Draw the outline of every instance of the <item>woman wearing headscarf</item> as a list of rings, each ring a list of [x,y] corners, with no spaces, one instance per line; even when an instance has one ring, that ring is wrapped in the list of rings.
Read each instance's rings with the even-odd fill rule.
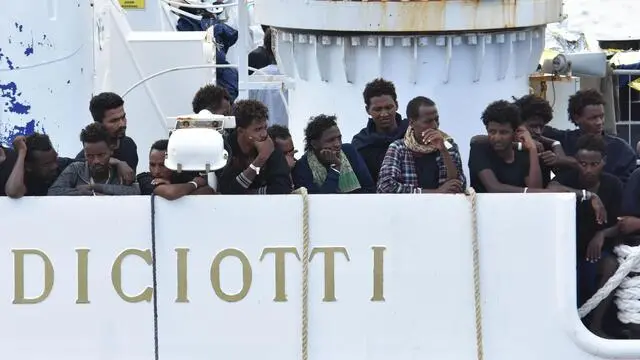
[[[366,166],[363,160],[352,145],[342,143],[342,136],[336,121],[336,117],[322,114],[311,119],[305,130],[305,153],[296,164],[292,172],[295,188],[306,187],[309,193],[323,194],[340,193],[375,193],[375,186]]]
[[[390,145],[382,164],[377,185],[377,193],[462,193],[466,187],[466,181],[462,168],[462,161],[457,146],[451,137],[439,129],[439,119],[437,109],[433,101],[425,97],[416,97],[410,101],[407,107],[407,116],[409,120],[409,127],[403,139],[397,140]]]

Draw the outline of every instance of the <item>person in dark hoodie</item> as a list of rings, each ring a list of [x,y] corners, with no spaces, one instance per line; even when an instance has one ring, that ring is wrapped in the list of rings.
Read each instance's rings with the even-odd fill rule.
[[[364,160],[367,167],[374,182],[377,183],[381,166],[388,148],[391,143],[404,137],[408,127],[408,120],[403,120],[401,115],[397,112],[398,108],[397,97],[395,87],[393,83],[382,78],[378,78],[367,84],[364,90],[363,95],[365,105],[365,109],[370,117],[368,121],[367,126],[354,136],[351,143],[356,149]]]
[[[212,84],[208,84],[203,86],[196,92],[192,101],[192,111],[196,114],[203,110],[208,110],[213,114],[228,116],[232,115],[232,99],[228,91],[223,87]]]
[[[625,183],[636,168],[637,155],[628,143],[621,138],[604,133],[605,100],[600,91],[593,89],[579,91],[569,98],[568,113],[571,120],[579,129],[573,130],[559,130],[548,126],[544,128],[542,135],[560,142],[566,155],[566,162],[565,166],[571,169],[579,169],[579,164],[574,157],[578,151],[577,140],[584,134],[602,134],[606,144],[606,155],[607,161],[604,167],[604,171],[615,176]]]
[[[290,169],[284,154],[273,142],[267,133],[268,110],[264,104],[254,100],[241,100],[234,104],[233,113],[236,119],[236,129],[230,134],[229,138],[232,151],[227,165],[223,170],[219,180],[219,189],[222,194],[289,194],[293,188],[290,175]]]
[[[207,84],[200,88],[196,93],[192,101],[192,109],[195,114],[199,114],[203,110],[207,110],[215,115],[232,116],[232,105],[233,101],[228,91],[222,86],[211,84]],[[231,132],[227,129],[223,129],[222,132],[224,143],[224,148],[230,156],[232,150],[229,141],[229,137]]]
[[[67,166],[60,174],[55,181],[49,188],[47,194],[49,196],[84,196],[109,195],[113,196],[130,195],[140,195],[140,190],[137,183],[127,185],[118,174],[117,167],[109,160],[113,153],[112,136],[106,126],[98,122],[94,122],[83,129],[79,135],[85,152],[84,160],[75,162]]]
[[[263,44],[255,49],[249,53],[248,58],[248,66],[257,69],[261,69],[269,65],[276,64],[276,60],[272,48],[272,32],[271,27],[262,25],[262,28],[264,33]],[[255,72],[249,69],[249,76]]]
[[[134,140],[126,135],[127,123],[128,122],[123,99],[117,94],[110,92],[103,92],[93,97],[90,102],[89,109],[94,121],[103,125],[111,137],[110,142],[113,151],[110,159],[111,165],[119,167],[119,174],[127,174],[122,176],[124,183],[131,184],[135,179],[136,170],[139,160],[137,152],[137,146]],[[85,161],[85,151],[81,150],[77,155],[75,161]]]
[[[215,39],[216,49],[216,64],[223,65],[229,65],[230,63],[226,58],[228,51],[238,41],[238,31],[229,25],[222,19],[220,18],[221,8],[215,9],[194,8],[186,7],[179,7],[179,9],[197,16],[201,17],[200,21],[178,14],[179,18],[176,27],[176,31],[205,31],[213,26],[213,35]],[[218,85],[226,89],[231,96],[232,100],[236,99],[239,93],[238,86],[238,70],[234,68],[216,68],[216,81]]]
[[[216,194],[215,190],[208,186],[206,176],[202,176],[197,172],[185,171],[178,173],[167,168],[164,164],[166,158],[169,141],[168,139],[163,139],[155,142],[151,147],[149,155],[149,172],[145,172],[137,175],[141,195],[148,195],[155,194],[169,200],[175,200],[188,195],[207,195]]]

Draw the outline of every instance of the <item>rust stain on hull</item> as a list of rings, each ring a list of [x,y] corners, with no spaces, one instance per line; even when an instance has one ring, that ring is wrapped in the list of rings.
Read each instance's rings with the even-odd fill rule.
[[[351,0],[351,2],[363,2],[364,12],[369,13],[366,3],[371,3],[381,14],[379,24],[371,24],[379,27],[378,31],[448,31],[453,20],[459,23],[461,18],[465,29],[497,29],[522,27],[518,22],[518,14],[519,0],[504,0],[490,3],[484,0],[359,0]],[[345,0],[330,0],[336,4]],[[391,4],[395,5],[393,11],[389,8]],[[397,6],[403,2],[406,6]],[[521,5],[524,5],[524,1],[520,1]]]
[[[325,19],[308,24],[313,30],[340,31],[387,32],[429,32],[482,31],[499,30],[507,28],[524,28],[542,25],[562,20],[560,12],[562,0],[310,0],[303,6],[299,6],[299,12],[309,11],[315,19]]]

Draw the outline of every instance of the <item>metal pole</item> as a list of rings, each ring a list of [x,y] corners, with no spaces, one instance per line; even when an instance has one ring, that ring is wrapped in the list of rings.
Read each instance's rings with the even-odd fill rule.
[[[246,85],[248,81],[248,54],[247,47],[249,31],[250,31],[249,24],[249,16],[247,0],[238,0],[237,4],[238,8],[238,30],[239,38],[236,46],[237,46],[238,61],[239,91],[238,99],[244,99],[248,98],[248,91]]]
[[[640,76],[640,69],[614,69],[613,72],[614,75],[625,75],[636,76]]]

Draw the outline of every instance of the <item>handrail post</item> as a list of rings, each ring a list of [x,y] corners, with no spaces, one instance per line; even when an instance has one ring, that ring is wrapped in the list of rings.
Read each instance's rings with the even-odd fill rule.
[[[245,0],[237,0],[238,12],[238,30],[239,38],[237,43],[238,65],[238,71],[239,81],[238,88],[239,92],[238,99],[244,99],[248,98],[248,90],[246,85],[248,81],[248,53],[247,49],[249,26],[249,15],[247,1]]]

